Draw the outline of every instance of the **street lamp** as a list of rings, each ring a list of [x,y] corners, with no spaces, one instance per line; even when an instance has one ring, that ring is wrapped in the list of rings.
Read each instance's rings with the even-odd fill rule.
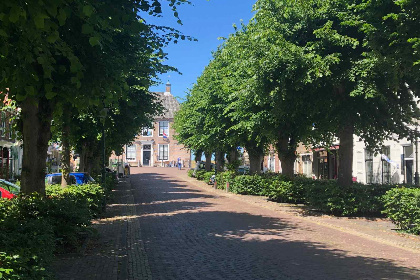
[[[101,111],[100,117],[102,124],[102,131],[103,149],[103,157],[102,180],[103,186],[105,186],[106,168],[106,151],[105,132],[105,123],[107,115],[109,109],[106,107],[104,107]]]

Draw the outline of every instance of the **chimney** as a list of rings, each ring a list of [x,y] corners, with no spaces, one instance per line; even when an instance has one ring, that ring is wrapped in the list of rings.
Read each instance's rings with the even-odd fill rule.
[[[165,93],[171,93],[171,85],[169,81],[166,83],[166,88]]]

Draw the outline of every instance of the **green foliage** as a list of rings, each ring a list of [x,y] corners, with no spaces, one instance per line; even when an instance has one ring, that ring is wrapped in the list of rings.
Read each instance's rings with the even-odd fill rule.
[[[336,181],[332,180],[313,180],[310,186],[305,187],[306,191],[305,198],[305,202],[314,209],[340,216],[350,216],[355,215],[372,214],[376,215],[380,214],[383,209],[383,204],[380,197],[388,190],[392,188],[392,186],[386,185],[366,185],[355,183],[347,188],[343,188],[338,185]]]
[[[194,169],[189,169],[187,173],[187,174],[189,177],[193,177],[194,173]]]
[[[385,209],[381,212],[385,214],[401,229],[415,234],[420,234],[420,188],[414,188],[413,189],[407,188],[394,188],[386,192],[386,193],[382,198],[384,205]]]
[[[204,170],[198,170],[196,171],[195,171],[194,175],[197,180],[204,180],[204,176],[206,173],[206,171]]]
[[[46,193],[52,197],[63,198],[69,198],[76,203],[80,203],[82,205],[87,205],[90,213],[88,216],[97,217],[103,210],[105,206],[105,192],[103,188],[98,184],[85,184],[81,185],[71,185],[63,189],[60,185],[54,185],[46,187]]]
[[[282,176],[273,176],[265,192],[265,195],[274,201],[282,202],[297,203],[304,203],[304,198],[307,187],[311,184],[313,180],[308,178],[304,178],[296,177],[292,182],[289,178]]]
[[[265,190],[267,187],[268,182],[269,184],[269,180],[265,179],[261,176],[256,174],[257,175],[246,175],[236,176],[230,186],[230,191],[234,193],[240,194],[257,195],[263,195],[265,192]]]
[[[47,278],[49,274],[45,270],[52,259],[55,246],[56,238],[54,234],[54,228],[50,219],[44,215],[40,215],[40,211],[44,211],[47,201],[39,195],[20,197],[10,200],[0,199],[0,273],[5,277],[0,279],[40,279]]]
[[[220,189],[225,189],[226,187],[226,183],[229,182],[231,186],[236,176],[236,172],[234,171],[224,171],[226,172],[221,172],[216,175],[217,184],[217,188]]]
[[[210,182],[210,178],[215,174],[214,171],[209,171],[211,172],[205,172],[203,176],[203,181],[207,183],[208,183]]]
[[[91,219],[99,215],[104,209],[106,196],[115,185],[115,178],[108,177],[104,188],[97,184],[73,185],[63,188],[58,185],[47,186],[47,197],[36,194],[19,196],[11,200],[1,199],[0,204],[0,257],[0,275],[0,279],[46,279],[51,276],[47,269],[53,258],[53,252],[73,250],[80,246],[80,242],[90,231]]]

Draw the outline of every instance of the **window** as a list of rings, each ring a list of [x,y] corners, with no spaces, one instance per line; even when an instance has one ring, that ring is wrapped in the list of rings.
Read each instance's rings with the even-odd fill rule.
[[[168,160],[169,156],[169,145],[165,144],[160,144],[159,147],[159,151],[158,160]]]
[[[303,169],[303,174],[307,177],[311,178],[312,176],[312,162],[310,156],[311,155],[302,155]]]
[[[169,122],[167,121],[160,121],[159,124],[159,136],[161,136],[168,137],[169,135]]]
[[[142,136],[147,137],[152,137],[153,135],[153,129],[147,128],[143,128],[141,134]]]
[[[136,161],[136,146],[134,145],[127,145],[126,148],[126,160],[129,161]]]
[[[373,152],[366,149],[365,150],[365,161],[366,179],[366,184],[372,184],[373,182]]]
[[[390,183],[391,175],[391,166],[389,156],[390,158],[390,147],[388,146],[386,146],[382,148],[382,156],[381,154],[382,162],[382,183],[385,184]]]

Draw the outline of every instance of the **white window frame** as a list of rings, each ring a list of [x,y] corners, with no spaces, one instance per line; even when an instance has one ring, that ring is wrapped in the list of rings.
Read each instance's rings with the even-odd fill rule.
[[[164,160],[162,161],[168,161],[169,159],[169,144],[158,144],[158,160],[160,161]],[[160,155],[161,147],[164,146],[162,147],[167,146],[167,159],[161,158],[161,153]],[[164,155],[164,151],[163,149],[163,153]]]
[[[137,160],[137,149],[136,144],[131,144],[133,145],[126,145],[126,154],[125,159],[126,157],[127,162],[136,162]],[[129,147],[134,147],[134,159],[130,157],[129,159],[128,157],[129,153]],[[132,152],[132,151],[130,152],[131,154]]]
[[[167,123],[167,137],[169,137],[169,121],[159,121],[158,124],[159,125],[158,129],[159,129],[158,133],[159,137],[163,137],[163,132],[165,132],[164,129],[166,127],[162,127],[162,132],[161,129],[161,123]]]
[[[144,137],[153,137],[153,131],[155,131],[151,128],[143,128],[141,131],[141,136]],[[147,134],[150,132],[152,134],[148,135],[144,135],[144,133],[145,131],[147,131]]]
[[[303,175],[304,175],[309,178],[312,178],[313,163],[312,158],[310,153],[303,153],[305,154],[301,154],[302,164],[302,171]],[[304,160],[304,157],[308,159],[310,160]]]

